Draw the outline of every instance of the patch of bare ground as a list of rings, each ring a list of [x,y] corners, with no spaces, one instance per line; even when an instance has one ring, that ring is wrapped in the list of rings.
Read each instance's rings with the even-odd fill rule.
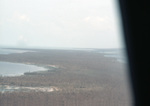
[[[11,92],[29,92],[33,91],[38,92],[49,92],[60,91],[62,90],[58,88],[53,86],[45,87],[30,87],[16,86],[4,85],[0,85],[0,89],[2,93]]]

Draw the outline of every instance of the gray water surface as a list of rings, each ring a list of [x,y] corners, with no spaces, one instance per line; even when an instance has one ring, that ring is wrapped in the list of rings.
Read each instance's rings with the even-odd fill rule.
[[[31,72],[40,71],[44,71],[47,69],[43,67],[39,67],[34,65],[29,65],[17,63],[4,62],[0,62],[0,75],[5,76],[13,76],[22,75],[26,72]]]
[[[26,50],[22,50],[10,49],[6,49],[0,48],[0,54],[7,54],[18,53],[31,52],[31,51]]]
[[[106,57],[116,58],[117,60],[118,61],[123,63],[127,63],[127,60],[126,53],[125,49],[100,49],[96,51],[99,53],[105,54],[103,55]]]

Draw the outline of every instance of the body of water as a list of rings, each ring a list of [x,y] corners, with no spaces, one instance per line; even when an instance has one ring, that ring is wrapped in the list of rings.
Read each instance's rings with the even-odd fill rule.
[[[21,64],[17,63],[4,62],[0,62],[0,75],[7,76],[18,75],[22,75],[26,72],[30,72],[39,71],[46,70],[45,68],[32,65]],[[104,54],[105,57],[116,58],[117,60],[117,61],[125,63],[127,63],[127,60],[125,54],[125,50],[123,49],[90,49],[90,51],[92,51]],[[0,54],[4,54],[8,55],[6,54],[17,53],[22,53],[27,52],[29,51],[21,50],[5,49],[0,49]],[[85,50],[87,49],[82,49]]]
[[[22,75],[26,72],[42,71],[43,71],[47,70],[43,67],[39,67],[34,65],[29,65],[17,63],[4,62],[0,62],[0,75],[5,76],[11,76]]]
[[[10,49],[4,49],[0,48],[0,54],[5,54],[18,53],[30,52],[32,51],[22,50]]]
[[[0,75],[5,76],[11,76],[22,75],[26,72],[42,71],[43,71],[47,70],[43,67],[39,67],[34,65],[29,65],[17,63],[5,62],[0,61]],[[24,50],[10,49],[0,49],[0,54],[4,54],[5,55],[13,53],[22,53],[27,52],[31,52],[33,51]]]
[[[105,57],[116,58],[117,60],[118,61],[123,63],[127,63],[127,59],[125,49],[98,49],[100,50],[96,50],[96,52],[104,54]]]

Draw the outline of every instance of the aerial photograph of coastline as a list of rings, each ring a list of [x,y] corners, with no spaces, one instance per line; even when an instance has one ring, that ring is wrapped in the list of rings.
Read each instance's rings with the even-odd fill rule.
[[[128,75],[128,61],[126,57],[126,51],[122,37],[119,24],[119,17],[115,0],[108,0],[104,1],[100,0],[46,0],[1,0],[0,7],[1,5],[0,16],[0,106],[132,106],[132,97]]]

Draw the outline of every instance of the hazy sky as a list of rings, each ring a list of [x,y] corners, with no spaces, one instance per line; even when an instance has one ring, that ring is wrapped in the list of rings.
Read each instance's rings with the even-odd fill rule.
[[[115,48],[122,47],[122,43],[120,39],[122,35],[121,34],[119,23],[119,15],[117,15],[116,7],[115,2],[117,0],[0,0],[0,46],[5,46],[28,47],[61,47],[92,48]]]

